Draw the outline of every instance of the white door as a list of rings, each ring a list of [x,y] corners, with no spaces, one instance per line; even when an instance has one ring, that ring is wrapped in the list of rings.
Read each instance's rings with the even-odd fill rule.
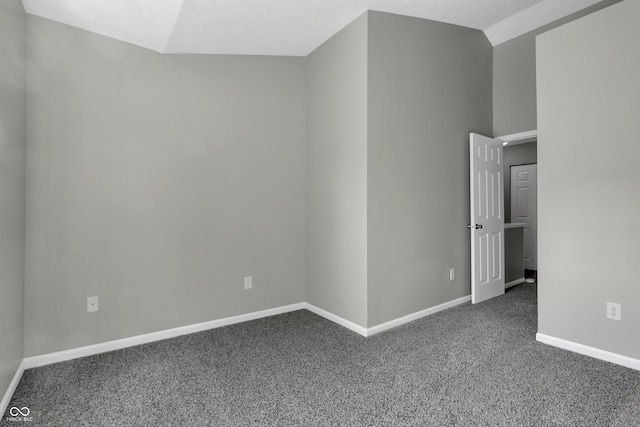
[[[518,223],[524,223],[524,269],[537,270],[537,164],[531,164],[533,165],[511,166],[511,222]]]
[[[481,135],[470,133],[470,191],[471,219],[470,223],[471,237],[472,303],[477,303],[504,294],[505,290],[504,271],[504,218],[503,193],[504,189],[503,174],[503,147],[502,142]]]

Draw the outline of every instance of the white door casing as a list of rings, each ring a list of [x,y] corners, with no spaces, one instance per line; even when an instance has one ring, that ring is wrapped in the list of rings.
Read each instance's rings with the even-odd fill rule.
[[[537,164],[529,164],[531,165],[511,166],[511,222],[525,223],[524,230],[524,268],[530,270],[537,270]]]
[[[477,303],[504,294],[505,290],[504,269],[504,218],[503,145],[501,141],[490,138],[478,134],[470,133],[470,193],[471,219],[470,223],[471,241],[472,303]]]

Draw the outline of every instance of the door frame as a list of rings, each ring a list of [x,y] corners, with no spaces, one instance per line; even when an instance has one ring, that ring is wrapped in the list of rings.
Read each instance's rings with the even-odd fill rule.
[[[500,136],[494,138],[503,141],[503,146],[511,146],[516,145],[533,142],[536,142],[538,138],[538,133],[537,129],[532,130],[518,133]]]
[[[503,141],[503,147],[508,147],[523,144],[530,143],[538,141],[538,132],[537,128],[532,130],[527,131],[506,135],[494,137],[497,139]],[[536,257],[539,261],[539,252],[537,248],[536,249],[537,252]],[[536,275],[538,279],[540,275]],[[536,164],[540,164],[537,161]],[[539,214],[539,208],[538,211]]]
[[[522,144],[534,142],[538,142],[538,133],[537,128],[533,130],[495,137],[494,139],[502,141],[504,147]],[[471,187],[469,191],[471,197]],[[473,258],[472,261],[472,270],[473,268]],[[539,251],[538,253],[538,259],[539,257]],[[471,250],[468,252],[471,253]],[[504,192],[504,185],[503,190]],[[503,231],[504,233],[504,226]],[[473,282],[472,285],[473,288]]]

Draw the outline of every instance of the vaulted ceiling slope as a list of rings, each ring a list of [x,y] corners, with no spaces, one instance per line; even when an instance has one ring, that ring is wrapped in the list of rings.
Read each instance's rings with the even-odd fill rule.
[[[491,42],[496,45],[596,3],[601,0],[280,0],[22,0],[27,13],[56,21],[163,53],[235,54],[262,55],[306,56],[366,10],[374,10],[427,19],[483,30]]]

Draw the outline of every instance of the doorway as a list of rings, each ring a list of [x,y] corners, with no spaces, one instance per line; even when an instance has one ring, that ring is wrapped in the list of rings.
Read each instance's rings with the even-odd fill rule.
[[[524,267],[524,227],[528,228],[527,232],[535,232],[537,242],[537,218],[535,227],[522,223],[517,223],[512,214],[511,191],[511,167],[532,164],[536,164],[535,184],[530,184],[527,191],[530,195],[535,189],[535,202],[526,201],[528,211],[537,213],[537,130],[502,137],[490,138],[471,133],[470,138],[470,190],[471,220],[468,226],[471,230],[471,262],[472,272],[471,289],[472,302],[476,303],[502,294],[507,288],[526,282],[533,283],[537,282],[537,245],[528,249],[527,253],[529,260],[534,259],[535,264],[528,263],[529,270]],[[517,197],[513,212],[518,215],[518,202],[525,203]],[[496,229],[494,222],[500,226]]]
[[[531,200],[531,193],[527,194],[527,198],[520,201],[520,207],[524,210],[535,213],[536,219],[534,229],[524,233],[535,233],[534,239],[535,243],[523,248],[524,256],[530,260],[524,264],[524,279],[532,279],[537,282],[537,135],[524,141],[509,142],[504,145],[504,169],[505,223],[529,223],[518,217],[517,199],[515,202],[512,196],[512,180],[511,175],[513,170],[519,170],[519,167],[535,165],[536,169],[535,199]],[[521,212],[521,217],[527,217],[527,212]],[[525,196],[526,191],[522,191],[522,196]],[[527,178],[526,173],[522,178]],[[530,263],[533,258],[534,264]],[[532,178],[530,173],[528,179]],[[527,229],[532,227],[525,226]]]

